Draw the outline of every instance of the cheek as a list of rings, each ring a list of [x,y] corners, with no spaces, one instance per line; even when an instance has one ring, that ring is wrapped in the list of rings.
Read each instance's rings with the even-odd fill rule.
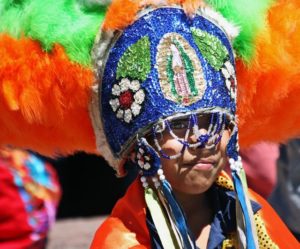
[[[223,133],[222,138],[220,142],[220,144],[219,149],[222,156],[223,157],[227,158],[225,157],[227,157],[226,151],[227,145],[229,141],[230,137],[230,131],[226,130]]]

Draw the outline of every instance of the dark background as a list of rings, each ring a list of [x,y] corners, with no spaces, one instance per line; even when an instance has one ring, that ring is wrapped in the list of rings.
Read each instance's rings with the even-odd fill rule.
[[[56,159],[42,158],[50,163],[51,163],[56,170],[62,189],[62,197],[58,209],[57,218],[85,217],[109,214],[114,205],[119,198],[123,196],[128,186],[136,176],[136,171],[131,169],[125,178],[117,178],[114,171],[102,157],[101,157],[80,152],[70,156]],[[134,165],[126,165],[126,168],[134,168]]]

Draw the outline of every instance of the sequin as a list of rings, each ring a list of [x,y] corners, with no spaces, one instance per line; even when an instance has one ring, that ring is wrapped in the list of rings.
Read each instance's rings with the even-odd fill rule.
[[[218,39],[213,35],[212,35],[207,32],[195,28],[191,28],[192,33],[196,43],[199,49],[204,57],[210,64],[214,69],[218,70],[223,66],[224,62],[228,55],[228,52],[226,48],[219,39]]]
[[[170,100],[183,105],[190,105],[202,98],[206,88],[206,83],[203,77],[203,73],[200,61],[197,56],[195,51],[181,35],[174,33],[169,33],[164,35],[159,44],[157,50],[157,68],[159,76],[160,85],[165,97]]]
[[[117,74],[117,79],[122,78],[129,77],[132,79],[145,80],[151,68],[150,57],[150,47],[149,49],[150,43],[148,37],[143,37],[134,44],[129,47],[121,58],[118,63]]]

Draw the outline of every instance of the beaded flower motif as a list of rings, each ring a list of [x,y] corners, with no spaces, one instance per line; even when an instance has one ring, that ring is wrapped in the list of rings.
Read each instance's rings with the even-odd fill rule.
[[[161,167],[160,157],[159,156],[155,151],[148,143],[145,138],[141,138],[138,142],[135,149],[136,152],[135,161],[138,166],[141,170],[142,175],[147,176],[153,176],[157,174],[157,172]]]
[[[145,99],[145,95],[144,91],[141,87],[139,81],[137,80],[130,81],[129,79],[125,78],[120,81],[120,82],[113,85],[112,90],[112,97],[109,102],[111,107],[116,114],[116,117],[128,123],[132,121],[133,117],[139,116],[142,106]]]
[[[151,167],[150,160],[150,156],[145,153],[144,149],[140,148],[139,148],[136,156],[137,158],[137,163],[141,169],[145,170],[149,170]]]
[[[233,99],[236,99],[236,87],[237,83],[236,79],[235,72],[233,65],[228,61],[226,61],[221,69],[222,75],[223,75],[225,79],[226,85],[227,88],[230,93],[230,97]]]

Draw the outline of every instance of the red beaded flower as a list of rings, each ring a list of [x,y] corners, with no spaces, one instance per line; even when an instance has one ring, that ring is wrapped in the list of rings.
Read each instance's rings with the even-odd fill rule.
[[[141,89],[139,81],[135,80],[131,81],[127,78],[123,78],[119,83],[113,85],[112,90],[112,98],[109,102],[118,119],[119,118],[127,123],[131,123],[132,119],[140,114],[141,108],[145,98],[145,92]]]

